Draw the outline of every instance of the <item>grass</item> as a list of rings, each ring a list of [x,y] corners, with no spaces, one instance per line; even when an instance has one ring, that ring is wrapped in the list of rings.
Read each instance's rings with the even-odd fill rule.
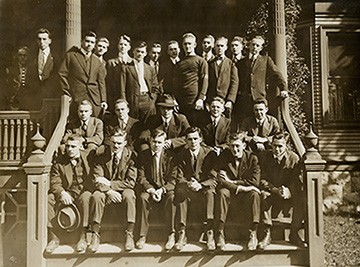
[[[346,215],[328,215],[324,217],[324,234],[325,262],[326,266],[344,266],[348,267],[353,266],[360,266],[360,218],[352,216]]]

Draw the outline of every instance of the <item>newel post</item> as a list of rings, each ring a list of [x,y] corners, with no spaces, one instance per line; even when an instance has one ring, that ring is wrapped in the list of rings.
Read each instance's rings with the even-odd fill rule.
[[[44,151],[42,150],[45,145],[46,140],[39,132],[39,123],[37,126],[37,133],[31,138],[34,148],[28,160],[24,165],[24,170],[27,176],[27,245],[26,258],[27,266],[33,266],[44,267],[46,266],[46,262],[43,256],[43,253],[47,243],[47,197],[49,174],[51,165],[44,160]]]
[[[307,147],[306,152],[304,157],[305,179],[307,199],[307,219],[308,225],[307,238],[309,249],[309,266],[316,267],[324,266],[324,241],[323,204],[322,185],[321,172],[324,170],[326,162],[321,156],[316,147],[318,142],[318,136],[313,131],[312,123],[310,123],[310,132],[305,136],[305,140]]]

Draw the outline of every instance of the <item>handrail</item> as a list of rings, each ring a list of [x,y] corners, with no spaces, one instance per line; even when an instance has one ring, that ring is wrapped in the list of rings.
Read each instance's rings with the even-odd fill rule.
[[[281,103],[281,111],[283,119],[287,129],[289,132],[297,152],[301,157],[305,154],[306,150],[304,145],[292,121],[290,116],[289,107],[289,101],[288,99],[284,99]]]
[[[64,134],[68,116],[69,115],[70,101],[70,97],[67,95],[62,95],[61,98],[61,111],[59,120],[48,144],[45,151],[44,157],[44,161],[47,163],[51,163],[53,154],[58,148],[60,144],[62,138]]]

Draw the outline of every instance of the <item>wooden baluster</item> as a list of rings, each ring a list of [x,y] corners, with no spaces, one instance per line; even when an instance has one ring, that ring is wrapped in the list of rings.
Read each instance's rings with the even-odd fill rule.
[[[9,146],[9,160],[14,160],[14,156],[15,138],[15,123],[14,119],[11,119],[10,122],[10,139]]]
[[[30,120],[30,127],[29,131],[32,132],[34,127],[34,123]]]
[[[2,123],[3,125],[2,120],[0,120],[0,160],[3,158],[2,155],[3,148],[2,143],[3,145],[2,132],[3,128],[2,125]]]
[[[26,153],[27,143],[28,127],[28,121],[27,119],[23,119],[23,134],[22,145],[21,158]]]
[[[2,153],[3,151],[3,160],[8,160],[8,145],[9,147],[8,138],[8,121],[6,118],[4,121],[4,136],[3,149]]]
[[[16,138],[15,157],[16,160],[19,160],[21,155],[21,121],[22,120],[18,119],[16,121]]]

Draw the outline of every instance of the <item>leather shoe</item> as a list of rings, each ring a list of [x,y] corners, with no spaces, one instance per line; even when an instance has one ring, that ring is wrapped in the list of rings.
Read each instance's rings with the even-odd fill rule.
[[[134,240],[133,233],[129,231],[126,230],[125,233],[125,251],[129,251],[133,250],[135,246],[134,244]]]
[[[217,241],[217,248],[222,251],[224,250],[226,245],[225,241],[225,237],[224,232],[223,230],[219,230]]]
[[[291,232],[289,236],[289,239],[290,243],[291,243],[301,248],[306,248],[307,246],[306,242],[305,242],[301,239],[297,233],[293,233]]]
[[[139,249],[143,249],[146,241],[146,237],[143,236],[142,235],[136,243],[136,248]]]
[[[59,247],[60,241],[57,239],[52,239],[47,245],[45,250],[47,254],[48,253],[53,253],[56,248]]]
[[[76,246],[76,251],[79,253],[85,253],[87,247],[87,243],[85,239],[84,238],[80,238]]]
[[[260,241],[258,245],[259,249],[264,250],[269,244],[270,246],[271,240],[271,234],[270,227],[269,229],[265,229],[264,234],[265,232],[265,236],[262,241]]]
[[[98,249],[100,242],[100,237],[99,233],[93,232],[91,236],[91,240],[90,244],[89,249],[90,252],[95,253]]]
[[[182,250],[184,246],[185,246],[187,242],[187,238],[185,234],[185,230],[181,230],[179,233],[179,237],[177,243],[175,245],[175,250],[179,251]]]
[[[213,230],[208,230],[207,233],[207,249],[210,251],[212,251],[216,249],[215,243]]]
[[[257,247],[258,243],[257,236],[257,232],[254,230],[250,230],[250,238],[248,244],[248,250],[251,251],[255,251]]]
[[[165,250],[170,250],[174,247],[175,243],[175,233],[171,233],[168,237],[167,241],[165,245]]]

